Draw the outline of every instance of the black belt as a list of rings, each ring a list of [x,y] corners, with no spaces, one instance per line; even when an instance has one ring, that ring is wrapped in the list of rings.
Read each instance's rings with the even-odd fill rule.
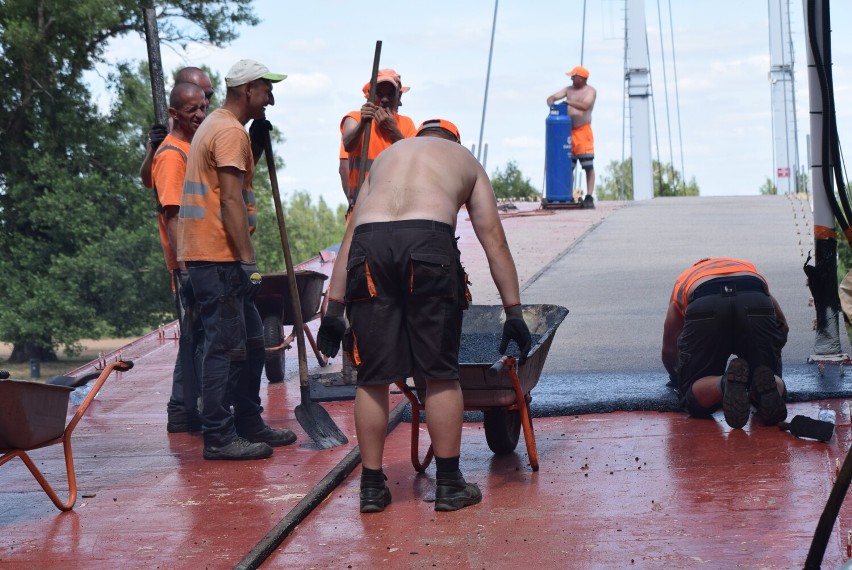
[[[412,229],[423,229],[444,232],[452,235],[454,232],[452,226],[443,222],[431,220],[411,219],[413,220],[398,220],[394,221],[366,223],[358,225],[354,231],[356,235],[369,232],[388,231]]]
[[[737,292],[750,291],[758,291],[766,294],[764,282],[759,278],[748,276],[737,276],[728,278],[716,278],[702,284],[696,288],[691,297],[692,300],[711,295],[734,296]]]

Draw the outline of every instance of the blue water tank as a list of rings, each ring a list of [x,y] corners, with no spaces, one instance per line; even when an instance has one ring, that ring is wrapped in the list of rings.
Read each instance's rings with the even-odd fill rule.
[[[548,203],[573,202],[572,159],[571,137],[572,121],[567,112],[567,103],[561,102],[550,105],[550,112],[546,120],[546,141],[545,178],[546,184],[545,197]]]

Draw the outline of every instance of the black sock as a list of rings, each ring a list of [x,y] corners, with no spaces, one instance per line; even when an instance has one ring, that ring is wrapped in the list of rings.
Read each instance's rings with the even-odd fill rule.
[[[379,487],[384,486],[384,482],[386,479],[382,469],[375,470],[364,467],[362,468],[361,483],[361,487]]]
[[[436,477],[443,479],[456,479],[461,477],[461,473],[459,469],[459,464],[460,456],[454,456],[456,457],[445,458],[435,457],[436,465]]]

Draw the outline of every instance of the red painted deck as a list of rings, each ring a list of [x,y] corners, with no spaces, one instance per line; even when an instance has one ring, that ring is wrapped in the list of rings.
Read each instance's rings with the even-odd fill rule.
[[[803,565],[816,524],[852,436],[847,400],[790,404],[790,414],[814,415],[820,406],[837,410],[837,436],[828,444],[799,440],[774,428],[747,425],[745,430],[729,431],[722,421],[693,420],[677,413],[620,413],[534,419],[541,471],[531,472],[522,441],[515,454],[496,458],[487,447],[481,424],[465,424],[461,466],[467,478],[483,487],[483,504],[453,513],[435,513],[427,500],[433,493],[434,466],[419,476],[409,461],[411,424],[401,423],[389,437],[384,460],[394,500],[383,514],[358,514],[358,468],[273,551],[263,568],[718,568],[795,568]],[[166,409],[176,348],[172,329],[154,333],[122,349],[121,357],[134,360],[135,369],[110,378],[74,434],[73,442],[80,496],[73,511],[60,514],[17,459],[0,469],[0,568],[232,568],[356,446],[351,402],[323,404],[350,440],[350,445],[322,451],[315,450],[293,415],[300,398],[294,348],[288,356],[288,379],[284,384],[262,385],[268,423],[295,430],[300,439],[294,446],[277,449],[271,459],[252,462],[214,462],[202,460],[199,435],[165,433]],[[852,529],[852,508],[844,506],[823,564],[832,569],[847,560],[846,533]],[[55,446],[31,453],[54,487],[64,489],[64,466],[61,447]],[[577,224],[576,238],[608,213],[601,207],[593,212],[559,212],[545,220],[545,228]],[[535,255],[547,262],[544,247],[530,247],[519,264],[522,282],[540,268]],[[528,223],[529,218],[513,218],[505,223]],[[311,372],[320,371],[309,352]],[[429,445],[424,429],[421,451]]]

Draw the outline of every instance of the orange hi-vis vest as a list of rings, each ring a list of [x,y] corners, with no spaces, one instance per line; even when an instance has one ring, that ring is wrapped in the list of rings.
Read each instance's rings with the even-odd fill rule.
[[[732,258],[713,258],[698,262],[680,274],[676,281],[673,291],[671,300],[681,315],[685,315],[689,293],[695,283],[704,278],[711,276],[720,276],[738,273],[750,273],[763,281],[768,292],[768,284],[763,276],[759,274],[752,263]]]
[[[366,179],[374,159],[384,150],[390,147],[393,141],[386,137],[378,127],[375,121],[371,121],[371,130],[364,179]],[[349,182],[350,194],[356,195],[358,190],[357,186],[361,166],[362,144],[360,140],[358,146],[352,152],[348,153],[349,161]],[[410,138],[416,135],[416,127],[410,117],[396,114],[393,114],[397,120],[397,125],[404,138]],[[345,118],[351,117],[358,122],[362,121],[360,111],[353,111],[344,116],[340,126],[342,134]]]
[[[178,268],[178,264],[176,255],[177,245],[170,243],[165,208],[172,206],[180,206],[187,159],[190,151],[190,142],[184,141],[170,133],[163,141],[154,155],[152,165],[152,180],[157,199],[159,236],[167,268],[170,272]]]

